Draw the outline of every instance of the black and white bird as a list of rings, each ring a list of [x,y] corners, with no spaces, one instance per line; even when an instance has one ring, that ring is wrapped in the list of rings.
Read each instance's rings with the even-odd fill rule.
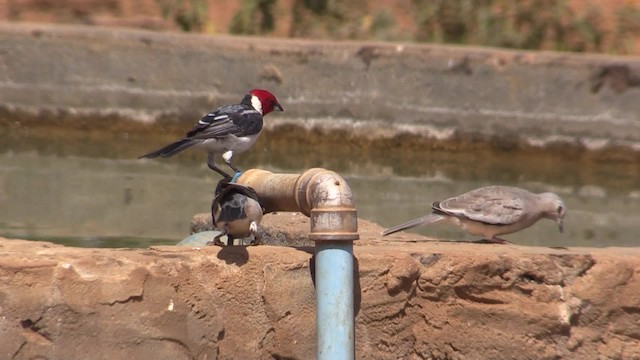
[[[445,221],[461,228],[472,235],[482,236],[483,240],[494,243],[510,243],[496,236],[512,233],[525,229],[543,218],[555,221],[558,225],[560,232],[563,232],[563,219],[566,213],[566,207],[563,201],[557,194],[548,192],[539,194],[535,194],[521,188],[506,186],[487,186],[441,201],[432,203],[432,212],[427,215],[388,229],[383,232],[383,236],[420,225]]]
[[[234,245],[234,239],[239,239],[248,237],[252,238],[250,245],[258,245],[260,240],[257,234],[258,228],[263,216],[263,209],[259,202],[258,194],[251,188],[234,183],[230,183],[227,179],[222,179],[218,184],[216,191],[216,195],[213,201],[211,209],[214,227],[221,232],[212,242],[215,245],[224,246],[219,237],[227,235],[227,245]]]
[[[207,166],[218,173],[228,179],[232,177],[215,165],[215,154],[221,154],[224,161],[236,173],[240,172],[238,168],[233,165],[232,160],[233,155],[247,150],[255,144],[263,128],[263,117],[274,110],[283,111],[282,107],[274,95],[268,91],[260,89],[255,89],[246,94],[239,104],[226,105],[208,113],[187,133],[185,137],[159,149],[144,155],[139,158],[169,157],[192,146],[203,149],[208,153]]]

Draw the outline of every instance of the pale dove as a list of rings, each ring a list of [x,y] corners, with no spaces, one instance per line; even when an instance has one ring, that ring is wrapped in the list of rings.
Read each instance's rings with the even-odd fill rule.
[[[558,224],[560,232],[564,231],[562,222],[566,212],[565,204],[559,196],[550,192],[535,194],[521,188],[505,186],[489,186],[473,190],[464,194],[441,201],[432,203],[432,213],[425,216],[388,229],[383,232],[383,236],[423,224],[429,224],[441,221],[446,221],[460,227],[472,235],[482,236],[485,241],[496,243],[507,243],[509,242],[496,236],[516,232],[524,229],[532,225],[542,218],[554,220]]]

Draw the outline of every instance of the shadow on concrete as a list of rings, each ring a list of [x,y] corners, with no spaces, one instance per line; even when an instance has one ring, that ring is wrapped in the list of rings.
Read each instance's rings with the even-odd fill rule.
[[[247,263],[249,259],[249,255],[247,250],[247,246],[236,245],[234,246],[227,246],[221,247],[221,250],[217,253],[217,258],[224,260],[226,264],[234,264],[238,266],[241,266]]]

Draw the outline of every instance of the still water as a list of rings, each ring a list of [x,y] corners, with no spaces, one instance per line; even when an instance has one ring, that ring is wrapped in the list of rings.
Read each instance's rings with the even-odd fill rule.
[[[4,128],[0,133],[0,236],[49,241],[82,247],[144,247],[154,244],[174,244],[188,235],[189,224],[192,214],[209,211],[213,190],[219,177],[205,166],[205,155],[196,150],[188,150],[171,159],[137,160],[137,156],[169,141],[173,136],[156,137],[118,133],[104,137],[75,131],[64,135]],[[564,234],[560,234],[554,222],[542,221],[522,232],[503,237],[521,245],[564,246],[640,246],[640,183],[635,166],[606,162],[586,164],[582,161],[545,156],[414,150],[358,149],[345,145],[333,145],[326,148],[310,147],[302,142],[288,143],[264,136],[251,152],[236,156],[236,165],[246,169],[257,167],[277,172],[298,173],[310,167],[322,167],[337,171],[348,181],[354,193],[359,217],[381,223],[385,228],[428,213],[431,202],[459,194],[484,185],[496,184],[520,186],[536,192],[555,191],[564,198],[568,208]],[[452,240],[477,240],[472,236],[442,223],[412,229],[421,234]]]

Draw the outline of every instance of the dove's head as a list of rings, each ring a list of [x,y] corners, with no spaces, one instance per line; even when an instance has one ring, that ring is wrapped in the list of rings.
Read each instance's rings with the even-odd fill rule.
[[[543,217],[553,220],[558,224],[559,230],[561,233],[563,230],[563,219],[566,213],[566,207],[564,202],[558,195],[554,193],[549,192],[547,193],[543,193],[539,195],[543,205]]]

